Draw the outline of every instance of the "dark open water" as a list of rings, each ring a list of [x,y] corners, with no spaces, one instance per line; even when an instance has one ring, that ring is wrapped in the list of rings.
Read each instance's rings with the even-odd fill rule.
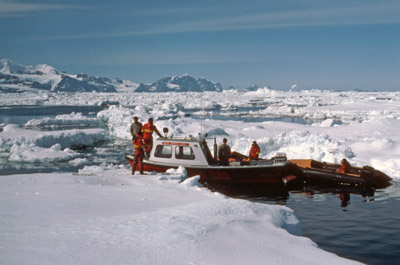
[[[103,107],[99,106],[30,106],[4,106],[0,107],[0,123],[17,124],[23,124],[32,119],[40,119],[45,117],[49,117],[51,118],[63,114],[69,114],[73,112],[77,113],[81,113],[87,117],[95,117],[98,112],[104,109]]]
[[[400,264],[400,194],[399,196],[400,182],[394,183],[397,194],[391,193],[392,188],[376,192],[374,197],[363,197],[359,195],[350,194],[350,198],[347,205],[343,203],[338,194],[321,194],[312,196],[308,198],[302,194],[290,194],[290,198],[286,201],[286,205],[294,210],[296,215],[301,222],[303,235],[310,238],[324,249],[342,256],[369,264]]]
[[[340,256],[373,265],[383,264],[387,265],[400,264],[400,181],[394,181],[392,187],[382,190],[376,191],[372,197],[364,197],[358,194],[330,192],[312,191],[268,191],[255,194],[246,194],[236,197],[264,203],[286,205],[294,210],[301,223],[303,235],[310,238],[323,249],[335,253]],[[0,124],[22,124],[31,119],[50,117],[60,114],[68,114],[72,112],[80,112],[87,117],[93,117],[103,108],[98,106],[81,107],[71,106],[57,106],[53,107],[39,106],[20,106],[18,107],[0,107]],[[94,164],[106,161],[113,163],[126,163],[123,154],[125,149],[130,147],[131,143],[125,143],[113,138],[94,147],[79,151]],[[1,158],[0,163],[0,176],[6,174],[65,171],[76,172],[79,168],[70,166],[66,163],[61,163],[50,165],[37,164],[33,165],[14,165]],[[300,119],[289,119],[283,117],[273,119],[288,122],[309,123]],[[233,118],[249,121],[249,117],[241,117],[240,115]],[[214,119],[227,119],[227,117],[217,115]],[[96,153],[96,149],[101,149],[101,153]],[[250,121],[258,121],[259,117]]]

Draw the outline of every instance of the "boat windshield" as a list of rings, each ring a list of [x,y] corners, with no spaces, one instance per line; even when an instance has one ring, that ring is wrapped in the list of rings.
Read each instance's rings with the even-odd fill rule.
[[[211,153],[207,143],[205,139],[203,139],[200,143],[202,149],[207,161],[209,165],[214,165],[216,164],[214,159]]]
[[[175,158],[179,159],[188,160],[194,160],[195,158],[195,156],[193,150],[190,146],[176,146],[175,149]]]

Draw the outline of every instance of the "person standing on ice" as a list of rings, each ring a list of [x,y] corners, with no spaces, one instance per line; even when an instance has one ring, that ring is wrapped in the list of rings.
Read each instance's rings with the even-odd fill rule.
[[[141,132],[142,127],[142,123],[140,123],[137,116],[134,116],[133,118],[134,122],[132,123],[130,128],[130,132],[132,136],[132,139],[136,137],[137,134]]]
[[[143,139],[145,146],[145,151],[146,157],[149,157],[150,156],[150,152],[152,148],[153,144],[153,139],[152,135],[154,131],[161,139],[162,137],[162,136],[156,127],[153,123],[153,118],[149,118],[147,123],[142,127]]]
[[[137,135],[132,139],[134,150],[134,155],[132,169],[132,176],[133,174],[134,176],[137,165],[139,165],[139,168],[140,174],[143,174],[143,167],[144,149],[144,145],[142,135],[143,134],[139,131]]]
[[[225,138],[223,138],[223,144],[220,145],[218,151],[218,157],[220,161],[221,166],[229,166],[229,159],[231,155],[231,150],[229,146],[228,144],[227,146],[227,139]]]
[[[253,143],[250,150],[249,155],[249,159],[252,160],[258,160],[260,151],[260,148],[256,142],[257,141],[253,141]]]

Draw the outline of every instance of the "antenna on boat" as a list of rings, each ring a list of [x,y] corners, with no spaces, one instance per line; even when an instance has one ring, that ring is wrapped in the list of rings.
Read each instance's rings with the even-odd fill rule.
[[[205,111],[203,103],[203,95],[204,91],[203,89],[201,96],[201,107],[202,111],[200,117],[200,124],[201,128],[200,132],[201,134],[203,133],[204,125],[204,121]]]
[[[218,146],[217,148],[216,138],[214,137],[213,149],[214,157],[214,161],[217,162],[217,152]]]

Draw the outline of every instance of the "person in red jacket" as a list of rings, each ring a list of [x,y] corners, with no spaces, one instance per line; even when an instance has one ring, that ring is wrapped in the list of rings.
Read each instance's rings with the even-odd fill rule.
[[[149,118],[147,123],[142,127],[143,139],[145,147],[145,153],[148,158],[153,145],[153,139],[152,135],[154,131],[159,137],[162,137],[160,133],[156,127],[153,123],[153,119],[151,118]]]
[[[341,161],[341,167],[336,171],[339,173],[346,173],[350,172],[351,165],[350,164],[347,160],[343,158]]]
[[[253,141],[253,143],[250,150],[249,155],[250,160],[258,160],[260,151],[260,148],[256,142],[257,141]]]
[[[143,174],[143,167],[144,149],[143,151],[144,145],[142,135],[142,134],[140,131],[132,140],[133,145],[134,149],[134,156],[132,168],[132,175],[134,175],[135,174],[136,166],[139,165],[139,168],[140,174]]]

